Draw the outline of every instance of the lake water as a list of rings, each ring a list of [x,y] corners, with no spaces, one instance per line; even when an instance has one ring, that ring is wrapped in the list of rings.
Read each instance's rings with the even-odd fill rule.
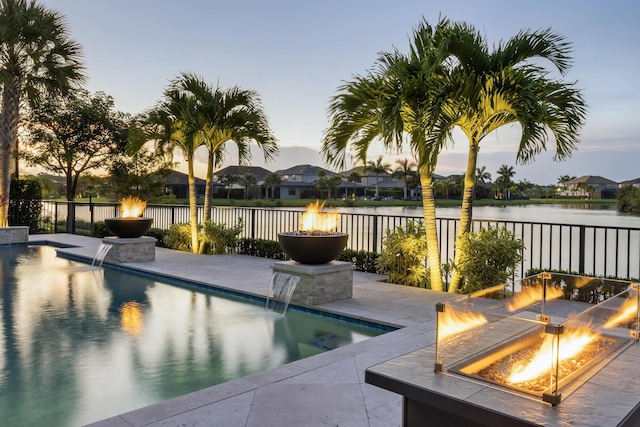
[[[481,206],[473,208],[473,219],[557,223],[620,227],[640,228],[640,216],[636,215],[619,213],[614,206],[607,206],[587,204],[553,204],[535,205],[528,205],[503,207],[491,206]],[[354,213],[378,215],[393,215],[422,217],[422,211],[420,207],[371,207],[369,208],[339,208],[342,213]],[[460,218],[460,207],[449,207],[447,208],[437,208],[436,212],[437,218]]]

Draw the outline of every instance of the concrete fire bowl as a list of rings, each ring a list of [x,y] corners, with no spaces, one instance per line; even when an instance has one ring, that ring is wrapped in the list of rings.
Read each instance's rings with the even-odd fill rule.
[[[348,234],[338,233],[319,233],[287,232],[278,234],[278,239],[281,247],[287,256],[293,260],[303,264],[325,264],[335,259],[342,251],[345,247],[347,242]]]
[[[148,232],[151,227],[154,218],[143,218],[139,217],[125,218],[119,217],[117,218],[106,218],[105,221],[106,226],[111,233],[120,238],[136,238],[141,236]]]

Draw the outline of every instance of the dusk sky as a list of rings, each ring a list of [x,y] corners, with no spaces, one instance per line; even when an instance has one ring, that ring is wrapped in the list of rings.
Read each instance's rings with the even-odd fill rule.
[[[396,49],[407,53],[411,32],[423,17],[434,25],[441,15],[455,21],[466,21],[482,32],[491,45],[510,38],[521,30],[550,28],[572,42],[574,65],[564,80],[577,83],[589,107],[586,123],[577,152],[566,162],[553,162],[554,147],[528,165],[515,165],[515,154],[520,132],[519,126],[505,127],[483,140],[478,162],[496,177],[496,170],[503,164],[515,166],[515,181],[527,179],[537,184],[555,184],[561,175],[599,175],[617,181],[640,178],[640,1],[628,0],[447,1],[331,0],[318,1],[290,0],[199,1],[195,0],[43,0],[43,4],[65,14],[71,35],[82,45],[89,79],[87,87],[91,92],[102,91],[114,97],[118,110],[136,114],[151,108],[159,101],[168,82],[184,71],[197,74],[214,86],[230,87],[235,85],[258,92],[282,152],[275,162],[265,165],[260,155],[254,155],[252,164],[275,170],[302,164],[325,166],[319,152],[323,134],[328,125],[327,107],[338,86],[358,74],[365,74],[375,63],[378,52]],[[461,136],[456,137],[454,147],[441,154],[436,172],[442,175],[464,172],[468,142]],[[385,154],[387,161],[395,166],[395,160],[412,157],[407,151]],[[370,151],[370,160],[383,153],[376,144]]]

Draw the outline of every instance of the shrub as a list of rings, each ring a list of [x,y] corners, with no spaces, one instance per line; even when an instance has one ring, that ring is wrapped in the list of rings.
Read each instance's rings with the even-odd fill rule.
[[[513,276],[517,265],[523,258],[524,245],[522,240],[516,238],[514,234],[504,227],[490,227],[474,232],[468,233],[460,237],[456,242],[456,249],[461,253],[459,261],[454,267],[464,279],[464,284],[460,291],[462,293],[470,293],[478,290],[505,283],[509,277]]]
[[[337,258],[339,261],[350,262],[354,265],[356,270],[359,271],[373,273],[377,273],[376,262],[380,255],[377,253],[362,250],[358,251],[350,249],[345,249]]]
[[[238,245],[238,253],[241,254],[272,259],[285,260],[288,258],[281,249],[279,242],[273,240],[261,239],[244,238],[239,240]]]
[[[31,179],[18,180],[14,179],[11,182],[9,204],[9,218],[8,216],[9,225],[14,226],[18,225],[23,226],[29,226],[29,233],[34,234],[38,229],[38,223],[41,213],[41,207],[42,193],[40,181]]]
[[[148,231],[147,235],[151,237],[156,238],[157,241],[156,246],[163,247],[167,247],[167,246],[164,241],[165,236],[167,235],[167,231],[162,229],[156,228],[152,228]]]
[[[186,251],[191,251],[191,229],[189,223],[179,223],[177,224],[172,224],[166,233],[163,239],[163,242],[166,247],[177,250]]]
[[[202,230],[201,237],[204,242],[208,246],[206,252],[212,254],[222,254],[235,252],[238,244],[238,237],[243,230],[242,218],[239,218],[235,226],[229,227],[221,223],[214,223],[210,221],[206,221]]]
[[[111,234],[108,229],[105,223],[106,222],[95,222],[93,225],[92,232],[92,236],[98,237],[99,238],[103,238],[108,236]]]
[[[406,227],[398,227],[393,230],[387,229],[383,243],[383,249],[376,261],[376,268],[379,273],[388,274],[388,282],[409,286],[427,287],[428,277],[428,272],[426,265],[427,246],[424,225],[422,221],[408,221]]]

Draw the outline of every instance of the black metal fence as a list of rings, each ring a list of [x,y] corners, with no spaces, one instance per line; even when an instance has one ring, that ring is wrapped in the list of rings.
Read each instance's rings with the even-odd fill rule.
[[[473,230],[493,226],[504,226],[525,242],[525,254],[516,276],[521,277],[530,269],[550,269],[624,278],[640,278],[640,228],[616,227],[518,221],[499,221],[473,220]],[[243,226],[242,237],[277,240],[277,233],[297,230],[302,210],[270,208],[226,207],[211,207],[212,222],[234,225],[241,219]],[[40,229],[47,232],[68,232],[89,234],[95,223],[103,222],[105,218],[118,216],[119,204],[95,203],[43,202],[42,212],[43,220]],[[423,217],[342,213],[338,231],[349,234],[347,248],[377,252],[382,248],[385,230],[405,226],[408,221],[421,219]],[[155,228],[168,229],[172,224],[189,222],[189,207],[182,205],[148,205],[144,216],[153,218]],[[459,225],[459,220],[439,218],[437,222],[441,257],[443,262],[453,259],[455,238]],[[203,218],[203,207],[198,205],[198,221]],[[68,217],[74,218],[70,223]]]

